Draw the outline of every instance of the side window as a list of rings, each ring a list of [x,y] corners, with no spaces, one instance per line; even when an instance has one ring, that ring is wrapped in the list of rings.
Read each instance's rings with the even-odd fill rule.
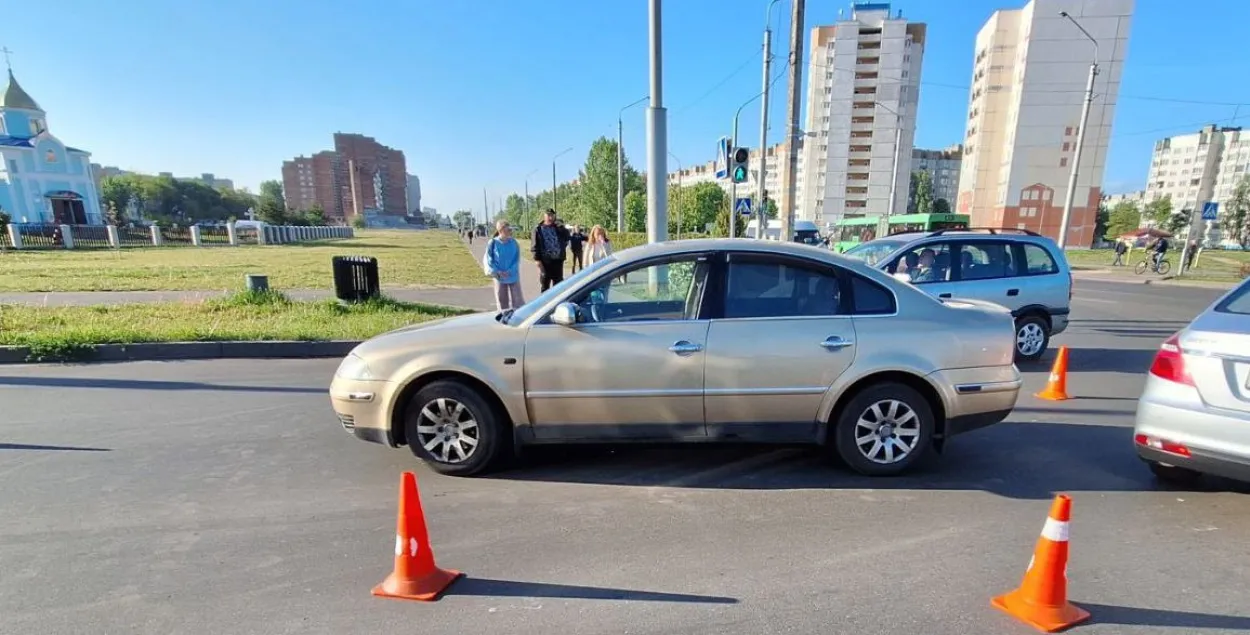
[[[894,313],[896,309],[894,295],[884,287],[859,275],[849,274],[851,278],[854,303],[854,315],[886,315]]]
[[[890,269],[890,273],[905,273],[909,275],[912,283],[917,284],[936,282],[944,282],[951,279],[950,273],[952,260],[951,247],[950,243],[929,243],[904,252]]]
[[[573,300],[579,307],[579,321],[586,323],[602,323],[697,319],[709,269],[706,258],[684,257],[679,259],[642,265],[621,275],[604,280],[592,288],[577,295]]]
[[[783,261],[767,259],[740,259],[730,261],[727,272],[724,318],[809,317],[838,315],[840,311],[840,283],[833,271],[822,271]]]
[[[960,251],[960,271],[962,280],[978,280],[1002,278],[1016,275],[1016,269],[1012,255],[1012,251],[1007,243],[979,241],[962,244]]]
[[[1025,263],[1024,275],[1043,275],[1056,273],[1060,270],[1049,252],[1043,247],[1026,242],[1023,246],[1023,251]]]

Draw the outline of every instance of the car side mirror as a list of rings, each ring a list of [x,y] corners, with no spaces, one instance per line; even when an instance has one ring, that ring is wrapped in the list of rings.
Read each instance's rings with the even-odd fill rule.
[[[907,273],[895,273],[891,276],[902,282],[910,284],[912,281],[911,276]]]
[[[551,321],[558,325],[569,327],[577,325],[578,308],[576,304],[569,302],[565,302],[558,305],[551,314]]]

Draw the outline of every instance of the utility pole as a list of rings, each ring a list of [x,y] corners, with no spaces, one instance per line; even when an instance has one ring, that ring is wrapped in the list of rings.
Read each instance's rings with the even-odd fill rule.
[[[561,156],[573,150],[573,147],[569,147],[553,157],[552,162],[552,196],[553,204],[552,209],[556,211],[559,215],[558,204],[558,197],[556,177],[556,160]]]
[[[663,106],[662,57],[662,23],[661,0],[649,0],[650,88],[650,104],[647,111],[647,160],[648,168],[647,191],[647,230],[649,243],[661,242],[667,240],[667,144],[666,111]]]
[[[771,64],[771,11],[779,0],[770,0],[766,10],[766,16],[763,43],[763,61],[760,136],[760,154],[757,187],[758,208],[756,211],[757,225],[762,233],[767,224],[766,209],[767,192],[766,185],[767,163],[767,139],[769,108]]]
[[[1094,57],[1090,64],[1088,76],[1077,134],[1071,169],[1059,231],[1057,244],[1060,249],[1066,248],[1068,237],[1068,227],[1070,222],[1072,205],[1075,197],[1080,163],[1082,155],[1083,143],[1093,96],[1095,80],[1098,73],[1098,42],[1071,16],[1066,12],[1061,12],[1061,16],[1066,18],[1074,24],[1094,45]]]
[[[624,195],[625,197],[623,179],[624,175],[623,166],[624,157],[623,148],[623,115],[624,111],[647,100],[647,96],[621,108],[618,113],[618,123],[617,130],[618,134],[617,161],[617,232],[625,232]]]
[[[782,218],[780,239],[787,242],[792,241],[797,194],[796,189],[796,176],[798,164],[798,146],[795,142],[795,131],[799,130],[800,103],[800,92],[802,77],[804,14],[805,4],[804,0],[792,0],[792,9],[789,66],[788,73],[788,105],[787,140],[788,160],[783,184],[786,194],[785,204],[781,214]]]
[[[484,186],[483,190],[484,204],[484,210],[485,218],[489,219],[490,215],[489,204],[487,190]]]

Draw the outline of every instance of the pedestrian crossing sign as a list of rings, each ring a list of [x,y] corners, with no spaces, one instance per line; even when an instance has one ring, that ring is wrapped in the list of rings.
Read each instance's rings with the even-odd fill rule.
[[[734,209],[736,214],[745,215],[751,215],[751,198],[738,198],[736,200]]]

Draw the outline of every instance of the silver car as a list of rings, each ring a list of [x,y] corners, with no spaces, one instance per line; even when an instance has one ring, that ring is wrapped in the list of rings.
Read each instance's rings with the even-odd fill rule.
[[[1015,319],[1017,359],[1034,362],[1046,352],[1051,337],[1065,331],[1068,325],[1073,283],[1070,269],[1061,249],[1049,238],[1027,230],[999,229],[951,230],[897,234],[864,243],[847,251],[844,255],[862,260],[913,284],[939,299],[956,298],[977,299],[1002,305],[1011,310]]]
[[[1162,343],[1151,366],[1144,391],[1139,400],[1134,434],[1136,452],[1159,478],[1172,481],[1191,481],[1202,472],[1250,482],[1250,280],[1228,293],[1199,315],[1185,328]]]
[[[466,316],[405,328],[364,342],[343,361],[330,387],[331,402],[344,428],[360,439],[396,447],[405,445],[439,472],[461,475],[481,473],[521,445],[594,442],[748,441],[825,444],[860,474],[899,474],[954,435],[999,422],[1013,410],[1022,381],[1013,361],[1012,317],[1000,306],[972,301],[944,303],[871,267],[815,247],[787,243],[723,239],[675,241],[628,249],[593,264],[514,311]]]

